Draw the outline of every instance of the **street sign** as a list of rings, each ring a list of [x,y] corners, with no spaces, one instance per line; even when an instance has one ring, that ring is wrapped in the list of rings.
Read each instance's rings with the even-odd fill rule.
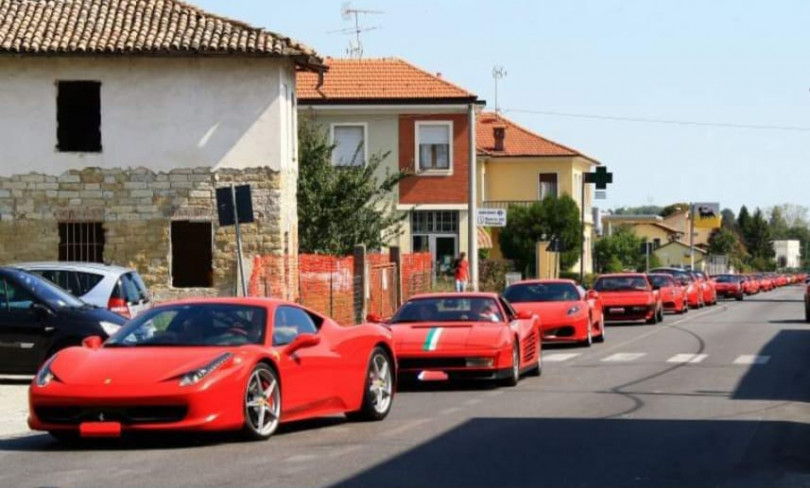
[[[722,221],[722,216],[720,212],[720,204],[712,202],[705,203],[693,203],[692,210],[692,216],[694,220],[693,225],[697,228],[701,228],[712,229],[721,227]]]
[[[502,227],[506,226],[507,220],[507,213],[506,209],[496,209],[478,208],[476,216],[477,225],[484,227]]]
[[[595,199],[598,200],[603,200],[607,198],[607,194],[605,190],[596,190],[595,193]]]
[[[218,218],[220,226],[230,226],[235,224],[234,214],[238,214],[239,219],[239,223],[252,223],[254,220],[250,185],[241,185],[234,187],[235,191],[236,212],[234,212],[234,198],[232,194],[232,188],[229,186],[216,189],[216,194]]]
[[[596,168],[595,172],[584,173],[584,183],[595,183],[596,189],[599,190],[604,190],[607,188],[607,184],[613,183],[613,174],[608,172],[606,167],[602,166]]]

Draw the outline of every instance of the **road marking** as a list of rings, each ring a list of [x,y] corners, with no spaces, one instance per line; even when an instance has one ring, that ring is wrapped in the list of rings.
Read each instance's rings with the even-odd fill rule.
[[[709,356],[706,354],[699,354],[683,353],[681,354],[677,354],[666,361],[669,363],[690,363],[692,364],[699,363],[706,359]]]
[[[543,354],[543,361],[548,362],[561,362],[566,361],[572,359],[581,355],[581,353],[554,353],[552,354]]]
[[[646,355],[646,353],[616,353],[601,360],[604,362],[626,362],[633,361],[642,357]]]
[[[440,411],[440,415],[449,415],[457,412],[461,410],[461,408],[459,407],[449,407],[451,408],[447,408]]]
[[[283,462],[295,463],[296,462],[304,462],[313,460],[318,458],[318,456],[313,454],[300,454],[298,455],[294,455],[284,459]]]
[[[740,355],[732,364],[745,365],[761,365],[765,364],[770,361],[770,356],[756,355]]]
[[[481,403],[481,400],[479,399],[471,399],[464,402],[462,402],[466,405],[471,406]]]
[[[381,436],[386,437],[395,437],[418,427],[422,425],[431,421],[431,419],[417,419],[406,423],[398,427],[392,429],[381,434]]]

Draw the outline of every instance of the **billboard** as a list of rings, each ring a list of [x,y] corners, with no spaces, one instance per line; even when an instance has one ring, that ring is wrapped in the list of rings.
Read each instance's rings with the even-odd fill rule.
[[[697,228],[713,229],[721,227],[722,221],[722,217],[719,203],[694,203],[692,206],[692,217],[694,220],[694,227]]]

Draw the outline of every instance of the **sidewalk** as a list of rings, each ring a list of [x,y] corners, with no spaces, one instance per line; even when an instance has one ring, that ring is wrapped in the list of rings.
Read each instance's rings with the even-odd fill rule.
[[[0,438],[14,437],[30,433],[26,421],[28,413],[27,398],[28,382],[23,380],[10,380],[5,377],[0,376]]]

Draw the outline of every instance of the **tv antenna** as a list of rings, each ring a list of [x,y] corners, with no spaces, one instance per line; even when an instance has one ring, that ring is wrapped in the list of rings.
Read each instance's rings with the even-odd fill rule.
[[[494,101],[496,114],[500,113],[500,108],[498,102],[498,86],[499,80],[507,76],[507,72],[505,68],[500,65],[495,65],[492,70],[492,74],[495,84],[495,96]]]
[[[380,26],[364,27],[360,25],[360,16],[370,14],[383,14],[385,11],[352,8],[349,2],[345,2],[342,6],[341,11],[341,16],[344,21],[349,21],[354,20],[354,27],[351,27],[328,32],[331,33],[338,33],[346,35],[353,35],[355,39],[350,39],[349,46],[346,51],[348,56],[355,59],[361,59],[363,55],[363,46],[361,38],[362,33],[378,29]]]

